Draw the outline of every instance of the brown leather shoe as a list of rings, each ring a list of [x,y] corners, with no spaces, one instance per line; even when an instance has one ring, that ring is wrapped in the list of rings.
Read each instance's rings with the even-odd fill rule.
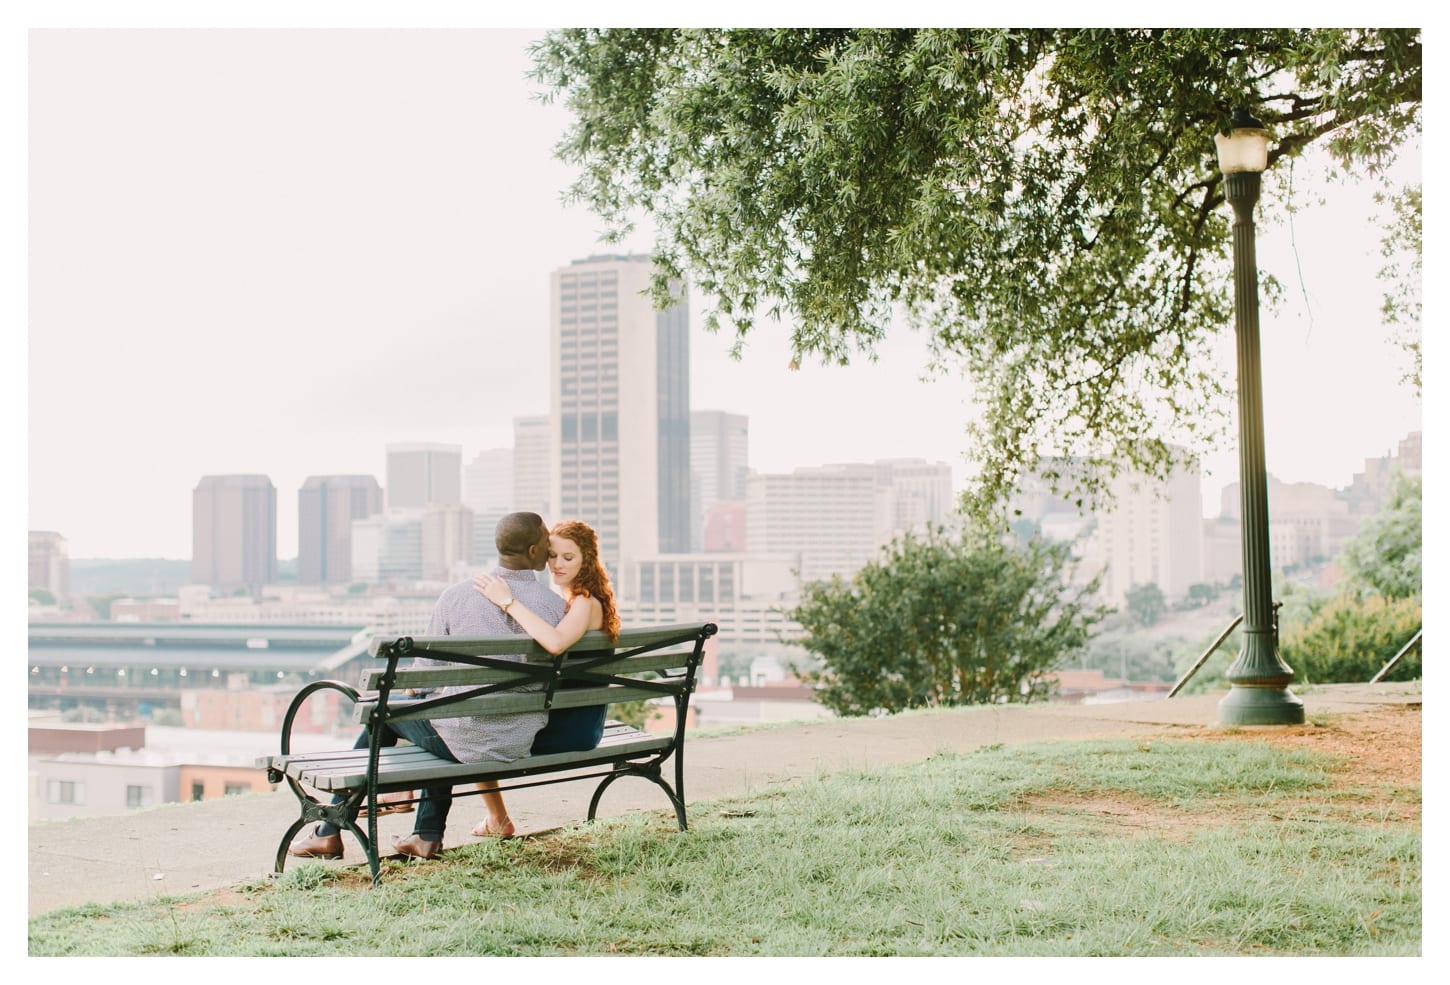
[[[395,851],[399,854],[426,860],[435,858],[441,851],[443,842],[423,839],[414,833],[404,837],[395,837],[393,842]]]
[[[343,857],[343,843],[340,833],[329,835],[319,835],[314,828],[310,834],[293,842],[288,849],[288,855],[311,858],[339,859]]]

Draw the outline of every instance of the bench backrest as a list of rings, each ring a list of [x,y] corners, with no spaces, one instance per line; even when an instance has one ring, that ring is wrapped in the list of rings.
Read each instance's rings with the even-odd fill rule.
[[[603,632],[588,632],[569,652],[554,657],[528,637],[515,635],[480,636],[374,637],[369,652],[387,665],[366,675],[361,689],[369,693],[355,705],[354,718],[365,725],[379,717],[389,720],[420,719],[500,714],[594,705],[671,696],[681,711],[693,688],[705,641],[716,633],[716,625],[707,623],[623,630],[612,644]],[[435,691],[421,699],[405,696],[407,689]],[[414,667],[413,660],[419,656],[444,664]],[[434,688],[465,688],[462,692],[439,696]]]

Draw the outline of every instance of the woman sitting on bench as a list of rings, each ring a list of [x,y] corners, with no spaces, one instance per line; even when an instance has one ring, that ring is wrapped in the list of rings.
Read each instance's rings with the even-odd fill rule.
[[[568,609],[556,627],[516,599],[503,579],[483,573],[474,577],[475,589],[495,603],[504,606],[508,616],[550,653],[556,655],[569,649],[588,631],[601,630],[613,641],[618,636],[620,622],[609,577],[599,556],[597,535],[591,526],[581,521],[570,520],[557,523],[550,531],[548,565],[555,589],[565,600]],[[531,755],[590,750],[600,743],[606,716],[606,705],[550,710],[547,724],[536,734],[531,750]],[[492,793],[493,814],[471,830],[474,836],[512,837],[516,829],[502,806],[501,794]],[[603,651],[595,650],[570,654],[570,660],[599,657]],[[479,790],[493,792],[498,785],[479,783]]]

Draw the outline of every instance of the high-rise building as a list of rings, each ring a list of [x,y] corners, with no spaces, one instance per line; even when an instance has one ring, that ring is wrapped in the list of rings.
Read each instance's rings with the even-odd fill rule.
[[[1269,551],[1271,566],[1275,571],[1333,559],[1347,540],[1359,531],[1365,517],[1351,511],[1350,503],[1340,494],[1326,486],[1308,482],[1286,483],[1269,474],[1266,485],[1269,508]],[[1231,531],[1236,542],[1234,551],[1224,551],[1206,538],[1204,551],[1203,582],[1222,582],[1242,574],[1241,527],[1241,484],[1233,481],[1221,492],[1221,516],[1205,530],[1208,537]]]
[[[456,505],[462,502],[461,487],[462,454],[460,445],[429,443],[400,443],[387,445],[386,505],[390,509],[422,509],[434,505]]]
[[[1179,468],[1163,483],[1130,472],[1108,481],[1108,499],[1099,509],[1083,511],[1063,496],[1052,492],[1042,473],[1054,470],[1070,473],[1071,462],[1046,459],[1037,474],[1027,476],[1008,507],[1020,512],[1020,523],[1036,526],[1045,537],[1064,540],[1080,539],[1077,577],[1080,583],[1101,571],[1100,595],[1108,604],[1121,605],[1132,588],[1154,583],[1171,602],[1183,598],[1191,585],[1204,581],[1204,551],[1207,543],[1213,557],[1218,557],[1217,540],[1206,542],[1203,518],[1200,474],[1196,468]]]
[[[404,585],[417,582],[450,582],[460,579],[473,558],[473,511],[460,504],[430,506],[424,509],[390,508],[379,514],[352,522],[352,580],[374,584]]]
[[[690,418],[691,522],[691,551],[698,552],[704,549],[706,520],[712,507],[721,502],[744,500],[748,470],[748,420],[746,416],[715,410],[691,411]]]
[[[424,509],[388,509],[378,514],[352,522],[352,557],[351,580],[373,584],[404,584],[423,580]]]
[[[889,524],[893,532],[925,533],[930,527],[944,520],[953,512],[954,500],[950,467],[944,463],[929,463],[922,459],[892,459],[876,461],[878,484],[891,489]]]
[[[474,512],[462,504],[429,506],[423,513],[421,530],[421,576],[424,581],[450,582],[462,578],[463,570],[473,559],[474,531]]]
[[[266,475],[214,475],[203,477],[193,491],[193,535],[192,580],[223,592],[244,589],[254,594],[276,579],[276,489]]]
[[[57,602],[69,597],[69,559],[66,539],[58,533],[50,531],[29,531],[28,542],[29,591],[39,590],[49,592]]]
[[[702,551],[709,553],[744,553],[748,548],[748,539],[746,533],[746,523],[747,509],[746,502],[743,498],[738,500],[720,500],[708,507],[705,512]]]
[[[1200,582],[1207,584],[1227,584],[1237,577],[1241,577],[1243,572],[1242,535],[1241,523],[1237,517],[1221,514],[1217,517],[1203,519],[1202,557]],[[1271,564],[1274,559],[1271,548]]]
[[[591,524],[599,534],[601,554],[611,569],[627,576],[635,557],[689,551],[690,532],[688,307],[684,302],[657,313],[648,292],[653,269],[648,257],[608,255],[575,261],[551,274],[551,428],[557,452],[552,459],[551,501],[560,518],[578,518]]]
[[[564,517],[555,515],[555,502],[552,498],[552,465],[554,458],[554,445],[552,439],[555,430],[549,415],[514,417],[513,484],[510,511],[525,511],[538,513],[551,525]]]
[[[379,514],[383,508],[383,492],[375,477],[370,475],[337,475],[333,476],[309,476],[298,493],[298,582],[307,585],[345,584],[351,577],[352,521]]]
[[[1123,603],[1132,588],[1155,583],[1169,600],[1182,600],[1190,586],[1202,580],[1203,523],[1201,478],[1197,469],[1180,468],[1164,483],[1150,483],[1137,476],[1119,476],[1110,483],[1114,505],[1096,513],[1096,524],[1082,550],[1087,569],[1103,567],[1102,595],[1113,604]]]
[[[873,559],[882,543],[888,538],[889,492],[878,484],[876,467],[867,463],[798,468],[790,474],[751,473],[747,481],[746,514],[746,540],[750,555],[795,555],[801,579],[808,582],[827,578],[834,574],[848,576]]]
[[[487,563],[496,556],[495,531],[498,521],[506,514],[514,511],[515,451],[512,447],[480,451],[464,469],[463,502],[473,513],[471,556],[474,563]]]
[[[716,641],[728,646],[772,647],[783,638],[800,635],[801,627],[787,618],[791,601],[797,597],[798,585],[794,570],[796,558],[788,555],[771,557],[737,554],[696,553],[638,558],[631,582],[615,584],[621,596],[621,620],[632,626],[656,626],[703,621],[715,623],[719,628]]]
[[[802,581],[812,581],[838,574],[846,578],[878,555],[895,535],[908,531],[923,533],[930,526],[948,519],[951,509],[950,467],[918,458],[800,468],[789,474],[749,474],[745,514],[745,539],[750,555],[796,554]]]

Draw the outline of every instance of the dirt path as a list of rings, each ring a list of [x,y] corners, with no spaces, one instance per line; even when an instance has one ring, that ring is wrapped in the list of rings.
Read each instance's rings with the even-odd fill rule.
[[[1222,728],[1191,730],[1186,733],[1229,741],[1250,739],[1288,747],[1310,749],[1350,758],[1353,772],[1365,779],[1374,779],[1406,785],[1418,785],[1421,781],[1421,710],[1419,704],[1378,706],[1351,713],[1312,716],[1311,721],[1299,726],[1255,726],[1226,730]]]
[[[1255,726],[1227,730],[1220,728],[1189,729],[1174,734],[1223,741],[1259,741],[1282,747],[1311,750],[1341,757],[1342,761],[1334,772],[1341,788],[1363,790],[1371,801],[1383,802],[1387,809],[1393,799],[1393,813],[1407,820],[1420,820],[1420,799],[1392,796],[1394,791],[1422,786],[1422,749],[1421,708],[1419,704],[1377,706],[1350,713],[1317,715],[1301,726]]]
[[[1322,790],[1306,797],[1298,804],[1288,798],[1279,804],[1273,817],[1285,821],[1304,811],[1320,817],[1326,810],[1357,823],[1419,826],[1422,822],[1421,787],[1421,710],[1418,704],[1373,707],[1346,713],[1316,715],[1302,726],[1188,727],[1173,730],[1170,738],[1225,742],[1255,742],[1328,754],[1340,760],[1332,772],[1336,789],[1328,799]],[[1260,816],[1258,810],[1221,804],[1211,812],[1186,812],[1159,800],[1116,792],[1111,795],[1055,790],[1025,798],[1020,807],[1047,815],[1089,819],[1101,825],[1105,834],[1135,836],[1150,835],[1188,840],[1208,825],[1237,823]],[[1041,846],[1029,841],[1022,850],[1037,852]]]

